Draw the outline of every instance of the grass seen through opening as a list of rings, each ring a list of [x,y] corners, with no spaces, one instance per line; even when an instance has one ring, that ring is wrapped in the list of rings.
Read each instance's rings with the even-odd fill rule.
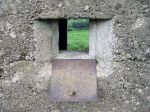
[[[67,50],[78,51],[88,51],[89,47],[89,20],[87,19],[69,19],[68,22],[68,34],[67,38],[68,36],[67,41]]]

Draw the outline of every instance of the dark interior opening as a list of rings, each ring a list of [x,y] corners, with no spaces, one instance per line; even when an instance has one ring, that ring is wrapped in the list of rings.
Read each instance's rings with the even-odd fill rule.
[[[59,22],[59,50],[67,50],[67,19],[60,19]]]

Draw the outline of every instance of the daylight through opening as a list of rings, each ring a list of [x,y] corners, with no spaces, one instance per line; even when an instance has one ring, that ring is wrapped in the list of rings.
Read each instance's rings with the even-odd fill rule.
[[[60,20],[59,21],[59,50],[78,51],[88,51],[89,49],[89,19],[62,19]]]

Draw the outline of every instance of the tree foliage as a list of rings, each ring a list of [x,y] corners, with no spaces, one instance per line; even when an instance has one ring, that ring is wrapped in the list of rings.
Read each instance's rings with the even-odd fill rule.
[[[68,30],[70,31],[74,30],[72,29],[79,30],[86,29],[87,30],[89,26],[89,21],[86,19],[72,19],[68,21],[69,25],[68,23]]]

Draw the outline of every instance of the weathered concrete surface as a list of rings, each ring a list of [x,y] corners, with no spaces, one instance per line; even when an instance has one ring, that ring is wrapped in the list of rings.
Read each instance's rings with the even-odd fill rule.
[[[150,0],[77,0],[31,0],[0,0],[0,82],[0,111],[3,112],[52,112],[149,112],[150,110],[150,72]],[[113,18],[113,26],[114,36],[111,40],[115,40],[111,49],[112,57],[111,61],[112,65],[111,71],[109,75],[99,75],[98,82],[98,102],[84,103],[62,103],[48,102],[48,86],[51,69],[51,63],[38,63],[33,53],[36,51],[36,41],[34,41],[34,20],[40,17],[42,14],[44,19],[52,16],[55,18],[83,17],[108,19],[109,18]],[[58,11],[62,9],[61,13],[54,15],[46,15],[49,13]]]
[[[58,44],[59,38],[59,34],[58,21],[56,20],[36,20],[34,26],[34,35],[35,39],[34,40],[36,43],[35,49],[36,48],[34,55],[36,61],[48,62],[48,61],[50,62],[54,56],[58,54],[59,52]]]
[[[113,29],[114,20],[112,19],[108,19],[110,20],[91,20],[90,25],[90,32],[89,55],[90,55],[96,58],[98,63],[97,66],[97,76],[103,78],[103,77],[107,77],[113,73],[113,67],[115,64],[113,60],[114,56],[113,55],[113,48],[116,44],[117,39],[115,39],[115,37]]]
[[[97,86],[96,67],[96,63],[95,59],[75,59],[77,60],[71,59],[54,59],[52,63],[52,73],[50,81],[51,81],[50,92],[49,97],[50,101],[69,102],[69,101],[74,102],[84,102],[97,101]]]
[[[93,57],[89,55],[87,51],[61,51],[60,50],[59,55],[56,56],[55,59],[96,59],[94,58]]]
[[[26,61],[22,61],[18,62],[15,62],[11,64],[10,69],[11,67],[10,73],[14,75],[8,79],[1,80],[1,86],[2,88],[1,93],[0,95],[2,104],[1,107],[1,111],[4,112],[27,112],[25,111],[34,112],[46,112],[48,108],[47,109],[48,103],[48,89],[47,91],[48,85],[48,81],[50,77],[51,73],[51,64],[49,63],[43,63],[45,64],[39,63],[34,63]]]

